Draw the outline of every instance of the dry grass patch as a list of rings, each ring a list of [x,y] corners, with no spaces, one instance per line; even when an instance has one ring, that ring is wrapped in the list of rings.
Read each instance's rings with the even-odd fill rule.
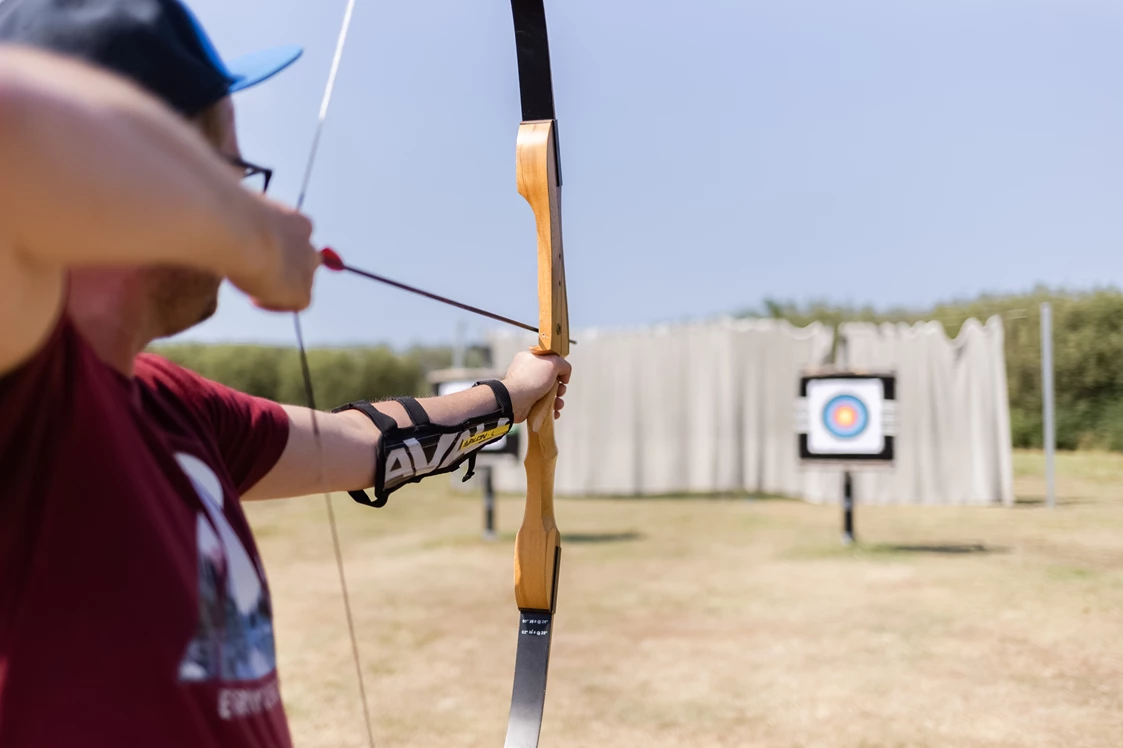
[[[559,500],[558,511],[565,551],[542,746],[841,746],[1119,746],[1123,729],[1123,457],[1099,454],[1062,455],[1059,465],[1060,508],[1051,512],[1042,507],[1043,484],[1040,454],[1016,454],[1018,505],[1015,509],[857,507],[858,547],[838,546],[838,509],[782,500]],[[499,746],[505,731],[517,620],[511,587],[511,540],[521,515],[521,499],[501,500],[498,519],[505,534],[494,544],[479,540],[480,501],[454,494],[440,478],[396,495],[386,510],[369,510],[335,496],[378,746]],[[322,498],[252,505],[249,511],[270,575],[276,612],[283,691],[297,746],[365,746],[352,661]]]

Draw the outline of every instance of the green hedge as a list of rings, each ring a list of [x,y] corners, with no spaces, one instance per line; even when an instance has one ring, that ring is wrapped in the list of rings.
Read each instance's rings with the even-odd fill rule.
[[[314,349],[308,351],[308,362],[318,407],[325,408],[360,399],[377,399],[404,394],[419,395],[427,394],[424,373],[418,360],[409,356],[399,356],[387,347],[343,349]],[[252,345],[210,345],[187,344],[160,346],[154,351],[207,377],[247,393],[290,404],[305,404],[304,386],[299,357],[295,349]]]
[[[386,346],[312,349],[308,351],[308,362],[318,408],[329,409],[346,402],[363,399],[375,400],[402,395],[427,396],[429,391],[426,375],[430,370],[449,367],[452,362],[452,350],[442,347],[415,347],[399,355]],[[244,392],[288,404],[306,404],[303,378],[296,348],[255,345],[164,344],[153,347],[153,351],[204,376]],[[487,350],[476,347],[466,351],[465,366],[476,367],[485,365]]]

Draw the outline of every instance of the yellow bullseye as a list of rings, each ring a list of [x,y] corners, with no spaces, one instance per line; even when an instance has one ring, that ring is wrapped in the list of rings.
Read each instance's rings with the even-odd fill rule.
[[[835,416],[836,423],[842,427],[850,427],[856,422],[857,415],[853,408],[849,407],[841,407],[836,411]]]

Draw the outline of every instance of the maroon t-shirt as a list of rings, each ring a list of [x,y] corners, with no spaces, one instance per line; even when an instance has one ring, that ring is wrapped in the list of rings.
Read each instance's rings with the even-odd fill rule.
[[[139,356],[132,380],[104,364],[66,316],[42,349],[28,362],[0,379],[0,744],[6,748],[57,746],[289,746],[291,741],[279,693],[270,595],[258,553],[239,496],[263,477],[277,461],[288,439],[288,418],[278,405],[233,391],[151,354]]]

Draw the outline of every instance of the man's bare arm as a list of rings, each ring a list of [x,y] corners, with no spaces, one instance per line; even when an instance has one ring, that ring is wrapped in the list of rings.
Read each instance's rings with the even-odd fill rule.
[[[242,188],[236,175],[188,122],[125,80],[52,54],[7,46],[0,49],[0,373],[9,370],[32,353],[45,336],[60,309],[64,270],[69,266],[166,263],[193,266],[236,279],[268,276],[279,242],[268,202]]]
[[[322,446],[322,456],[312,426],[311,411],[306,408],[286,406],[290,421],[290,432],[287,446],[274,468],[242,498],[251,500],[309,495],[330,491],[364,489],[374,485],[375,453],[380,433],[366,416],[354,411],[316,414]],[[515,423],[524,421],[535,403],[558,384],[555,415],[560,415],[571,371],[570,363],[558,356],[539,356],[523,351],[516,356],[502,381],[510,397]],[[479,386],[445,396],[417,399],[434,424],[454,425],[495,411],[496,399],[490,387]],[[378,409],[395,419],[399,426],[408,426],[411,422],[400,403],[388,401],[375,404]]]
[[[284,406],[290,420],[290,431],[287,446],[273,469],[242,498],[249,500],[280,498],[368,488],[374,484],[375,453],[381,434],[367,417],[356,411],[333,413],[316,412],[323,452],[322,457],[313,431],[311,411],[304,407]],[[434,423],[450,426],[495,410],[495,397],[488,387],[475,387],[464,391],[440,397],[417,399]],[[410,421],[403,407],[395,401],[375,403],[376,408],[395,419],[400,426],[408,426]]]

